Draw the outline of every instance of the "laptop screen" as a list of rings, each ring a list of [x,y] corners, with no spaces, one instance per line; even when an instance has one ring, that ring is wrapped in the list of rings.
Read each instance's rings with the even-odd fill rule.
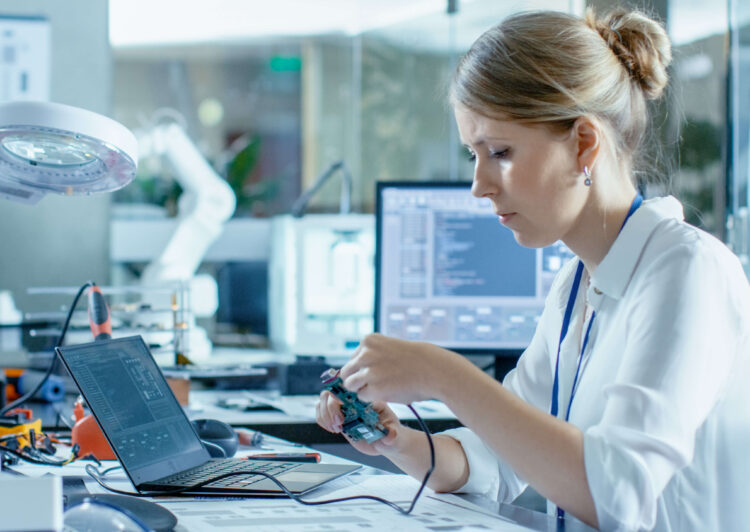
[[[209,457],[140,335],[59,348],[58,352],[102,428],[109,442],[135,486],[202,464]]]

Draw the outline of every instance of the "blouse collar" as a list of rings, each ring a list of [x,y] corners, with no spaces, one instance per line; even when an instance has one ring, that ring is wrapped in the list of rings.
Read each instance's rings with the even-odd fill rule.
[[[628,220],[607,254],[591,276],[591,289],[598,295],[605,295],[619,300],[624,293],[631,279],[643,251],[650,237],[659,224],[666,220],[684,220],[683,208],[680,202],[672,196],[667,196],[644,201],[641,207]]]

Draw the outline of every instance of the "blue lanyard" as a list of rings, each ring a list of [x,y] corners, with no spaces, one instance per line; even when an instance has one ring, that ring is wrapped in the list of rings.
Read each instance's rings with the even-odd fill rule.
[[[562,343],[567,334],[573,309],[579,288],[584,266],[581,260],[579,260],[564,315],[557,352],[550,411],[551,415],[557,417],[559,407],[558,402],[559,380],[559,358]],[[591,316],[584,337],[580,353],[568,403],[565,416],[565,421],[569,420],[570,411],[575,393],[584,353],[589,339],[589,335],[596,315],[595,310]],[[627,221],[634,212],[639,208],[644,198],[638,193],[633,201],[620,229],[620,232]],[[564,518],[564,511],[558,507],[557,512],[558,518]]]

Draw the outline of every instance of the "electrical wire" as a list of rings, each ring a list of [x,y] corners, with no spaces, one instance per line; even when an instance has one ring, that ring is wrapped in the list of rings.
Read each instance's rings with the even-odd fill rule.
[[[151,497],[169,495],[174,495],[191,492],[214,482],[233,476],[239,476],[260,475],[272,481],[290,498],[300,504],[310,506],[314,506],[354,500],[370,500],[384,504],[405,515],[409,515],[413,510],[435,468],[435,450],[431,435],[423,420],[411,405],[407,405],[415,416],[420,427],[426,435],[430,451],[430,466],[424,477],[418,490],[407,509],[401,507],[395,503],[386,499],[371,495],[360,495],[315,501],[305,500],[291,492],[288,488],[273,475],[262,471],[251,470],[225,473],[193,485],[168,490],[132,492],[116,489],[104,483],[103,476],[113,468],[101,472],[89,463],[85,468],[86,472],[100,485],[109,491],[119,494],[140,497]]]
[[[55,369],[57,358],[56,352],[53,351],[53,357],[48,369],[43,377],[32,390],[4,407],[0,411],[0,416],[4,415],[8,412],[24,403],[38,393],[38,392],[46,382]],[[61,346],[65,338],[67,330],[76,306],[81,296],[86,289],[94,285],[93,281],[87,281],[78,291],[69,310],[60,335],[55,345],[55,348]]]
[[[64,466],[77,460],[92,457],[91,455],[80,457],[73,452],[69,458],[62,460],[53,460],[45,458],[40,454],[36,457],[30,456],[24,452],[9,448],[4,446],[0,446],[0,455],[7,453],[17,457],[27,462],[38,465],[55,466]]]
[[[407,405],[415,416],[420,427],[426,435],[430,451],[430,467],[426,473],[421,484],[408,509],[404,509],[392,502],[377,496],[361,495],[317,501],[307,501],[293,493],[277,479],[273,475],[260,471],[249,471],[225,473],[191,486],[155,492],[129,492],[113,488],[105,483],[101,478],[107,473],[119,466],[100,472],[90,463],[85,468],[86,472],[98,483],[104,488],[114,493],[143,497],[183,493],[197,489],[227,477],[242,475],[258,475],[268,478],[273,482],[291,499],[303,505],[321,505],[354,500],[371,500],[385,504],[405,515],[410,514],[415,506],[435,468],[435,452],[431,434],[421,418],[411,405]],[[31,391],[0,409],[0,416],[24,403],[39,391],[55,369],[57,358],[56,352],[44,376]],[[42,457],[33,458],[21,452],[1,446],[0,453],[8,453],[28,462],[41,465],[63,466],[81,458],[73,454],[70,458],[60,461],[47,460]],[[86,289],[95,285],[91,280],[80,287],[69,310],[60,335],[55,345],[55,349],[62,345],[74,311],[80,298]]]
[[[100,473],[101,477],[103,477],[110,473],[111,472],[119,469],[123,469],[121,465],[116,465],[118,466],[113,466],[108,468],[101,472]]]

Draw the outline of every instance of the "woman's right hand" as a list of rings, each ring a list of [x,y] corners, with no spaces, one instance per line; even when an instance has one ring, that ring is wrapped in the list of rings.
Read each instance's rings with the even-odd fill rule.
[[[397,450],[398,436],[405,428],[390,407],[385,402],[375,402],[371,404],[380,416],[380,421],[388,430],[388,435],[372,443],[368,443],[364,440],[353,441],[345,433],[344,436],[355,449],[367,455],[387,455]],[[325,389],[321,394],[316,407],[316,422],[324,429],[332,433],[342,433],[342,428],[344,417],[341,411],[342,401]]]

